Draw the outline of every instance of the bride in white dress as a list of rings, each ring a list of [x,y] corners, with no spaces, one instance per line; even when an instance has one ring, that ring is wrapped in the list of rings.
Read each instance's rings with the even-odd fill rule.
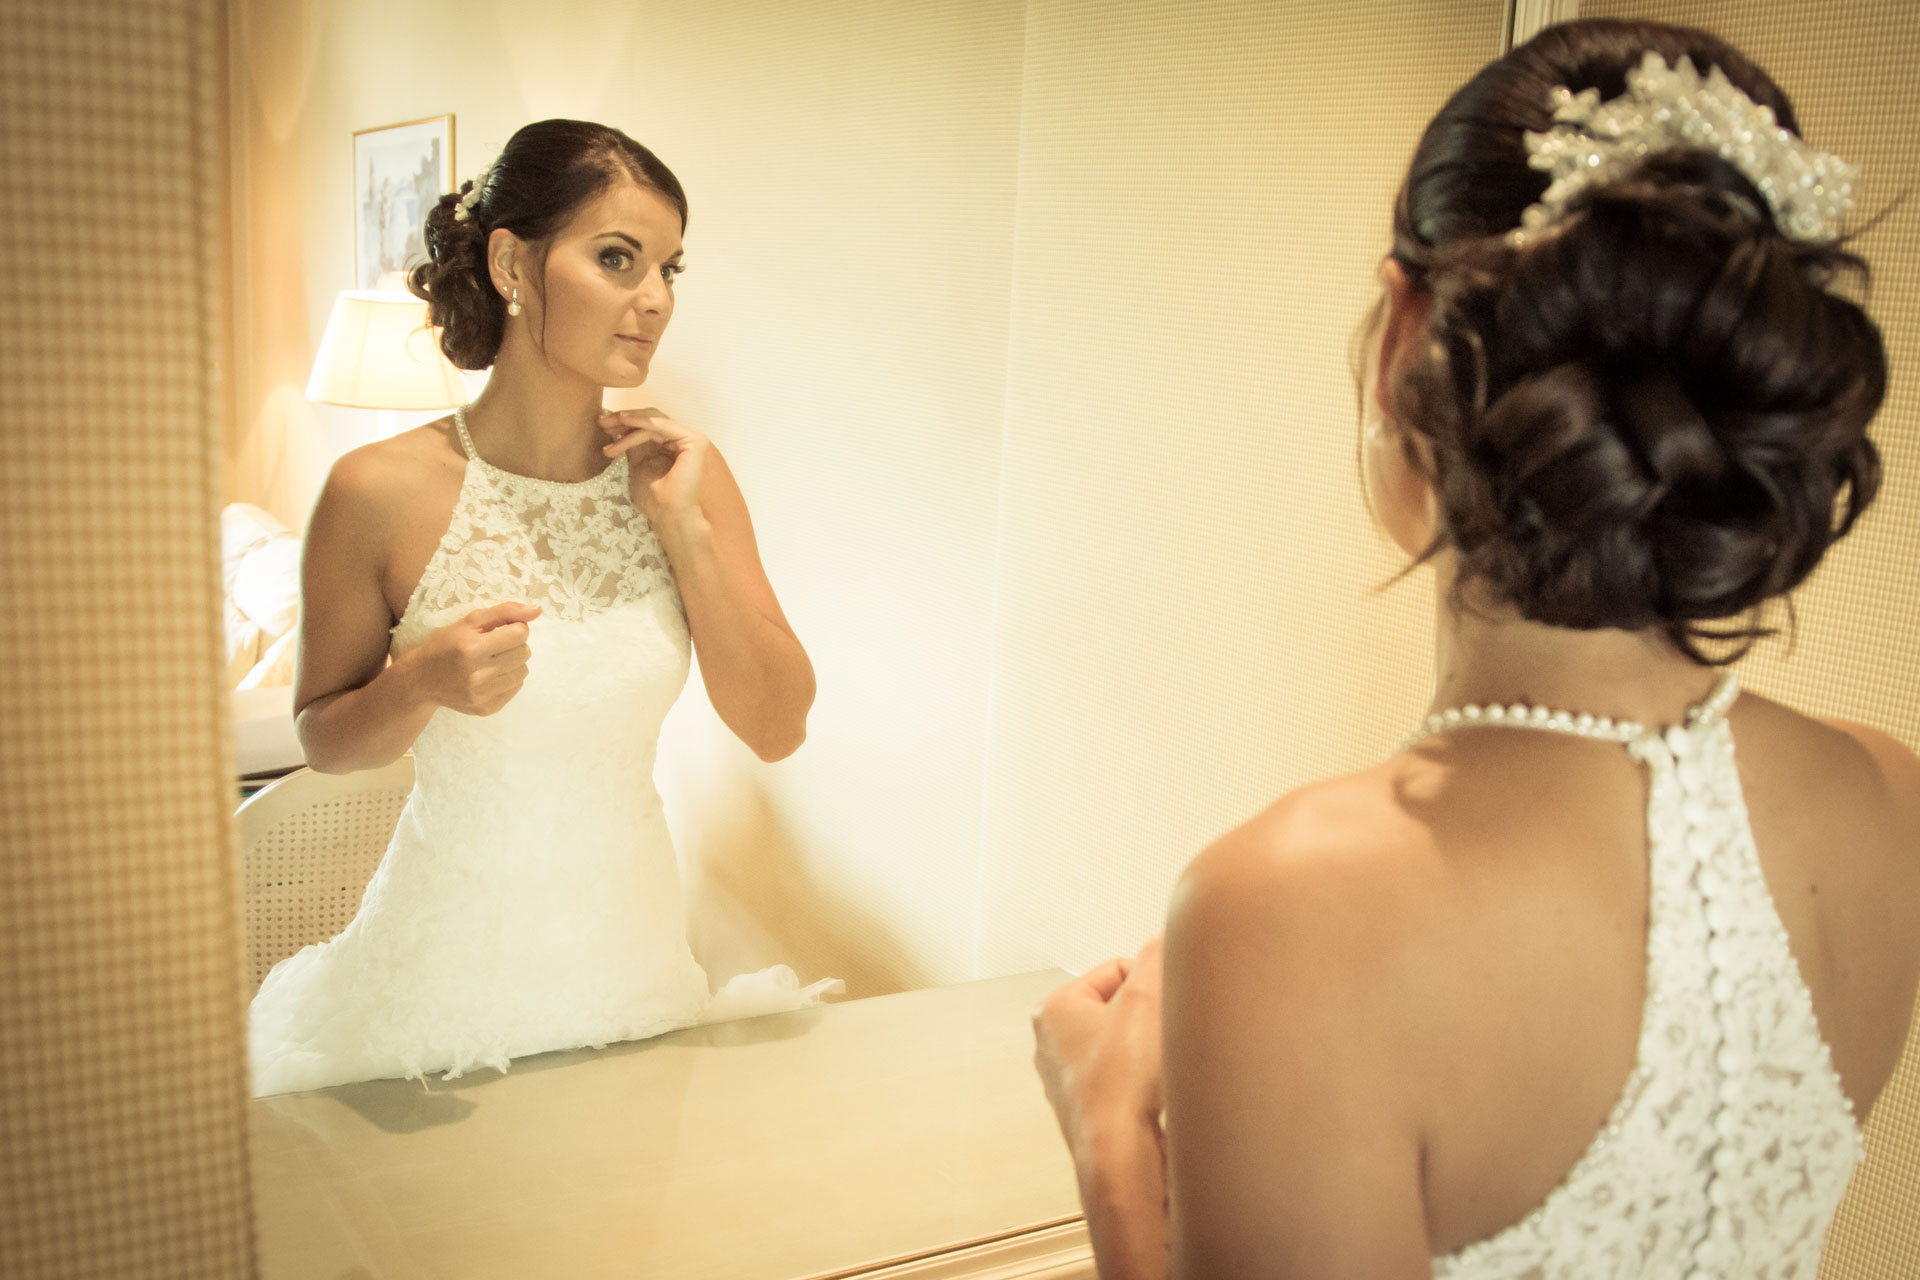
[[[303,949],[270,970],[250,1006],[250,1050],[255,1096],[382,1078],[495,1067],[525,1055],[645,1037],[688,1025],[804,1006],[842,985],[828,978],[804,987],[784,964],[734,978],[715,994],[688,946],[675,853],[652,776],[659,726],[687,680],[694,645],[715,711],[763,760],[781,759],[801,744],[814,674],[762,571],[744,501],[720,454],[702,435],[653,411],[602,413],[603,387],[640,385],[671,314],[687,206],[680,184],[658,159],[616,129],[553,119],[522,128],[480,180],[444,197],[428,219],[429,261],[411,274],[456,365],[494,370],[481,397],[446,419],[346,454],[333,468],[309,522],[302,569],[303,612],[294,707],[309,765],[333,773],[376,767],[412,750],[417,783],[356,916],[338,937]]]
[[[1035,1015],[1039,1067],[1074,1157],[1102,1280],[1242,1275],[1383,1280],[1813,1280],[1827,1229],[1862,1151],[1860,1125],[1899,1059],[1920,973],[1920,758],[1883,732],[1808,716],[1739,689],[1722,667],[1754,632],[1755,608],[1795,588],[1875,497],[1881,467],[1866,430],[1887,388],[1879,330],[1833,280],[1859,265],[1834,238],[1850,175],[1794,137],[1792,107],[1766,74],[1711,34],[1655,24],[1583,21],[1550,28],[1463,85],[1424,132],[1402,189],[1364,376],[1366,474],[1373,510],[1396,545],[1437,574],[1436,686],[1430,713],[1381,765],[1296,790],[1198,855],[1178,883],[1162,940],[1061,987]]]

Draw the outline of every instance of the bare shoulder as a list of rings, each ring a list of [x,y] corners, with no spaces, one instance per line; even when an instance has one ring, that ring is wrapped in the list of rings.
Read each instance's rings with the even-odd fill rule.
[[[716,519],[737,525],[741,534],[752,543],[752,526],[745,497],[735,474],[717,445],[709,441],[707,464],[707,482],[701,496],[702,506],[710,520]]]
[[[354,448],[335,459],[316,504],[313,518],[315,526],[380,543],[387,541],[396,528],[407,523],[413,507],[432,498],[450,483],[457,486],[464,459],[453,442],[450,424],[435,422]]]
[[[1813,717],[1765,697],[1748,693],[1736,705],[1735,731],[1742,749],[1743,768],[1750,769],[1763,784],[1759,791],[1793,797],[1802,807],[1858,830],[1863,825],[1913,832],[1920,821],[1920,757],[1898,740],[1878,728],[1842,719]],[[1920,862],[1920,847],[1912,851]]]
[[[388,500],[451,474],[457,475],[464,463],[448,422],[438,421],[363,445],[342,454],[330,469],[328,482],[341,496],[362,501]]]
[[[1421,1194],[1423,1087],[1411,1064],[1422,1061],[1412,1009],[1434,1003],[1421,978],[1433,852],[1419,822],[1395,801],[1404,760],[1296,790],[1196,855],[1176,887],[1164,945],[1163,1063],[1166,1116],[1170,1254],[1183,1274],[1426,1275],[1428,1252]]]
[[[1166,929],[1170,964],[1190,957],[1224,978],[1229,972],[1257,985],[1309,969],[1322,979],[1357,965],[1377,979],[1382,968],[1403,961],[1417,963],[1417,949],[1430,939],[1446,871],[1430,828],[1402,803],[1408,786],[1418,786],[1422,762],[1398,758],[1373,769],[1300,787],[1208,846],[1187,865],[1174,890]]]
[[[1811,717],[1760,696],[1745,695],[1730,713],[1747,807],[1776,908],[1791,938],[1837,1068],[1862,1115],[1871,1106],[1898,1061],[1920,971],[1920,758],[1889,734],[1861,724]]]
[[[1920,818],[1920,758],[1902,742],[1880,729],[1861,723],[1834,718],[1816,722],[1844,736],[1859,747],[1872,762],[1878,777],[1889,789],[1891,801],[1910,817]]]
[[[1843,737],[1864,756],[1868,765],[1857,770],[1861,785],[1885,811],[1896,853],[1916,876],[1916,895],[1920,897],[1920,758],[1903,743],[1876,727],[1833,718],[1818,723]]]
[[[1176,890],[1175,909],[1277,891],[1324,892],[1375,886],[1374,881],[1403,882],[1435,853],[1427,826],[1413,817],[1400,800],[1408,781],[1408,766],[1397,759],[1363,772],[1308,784],[1285,795],[1260,813],[1217,839],[1190,862]]]

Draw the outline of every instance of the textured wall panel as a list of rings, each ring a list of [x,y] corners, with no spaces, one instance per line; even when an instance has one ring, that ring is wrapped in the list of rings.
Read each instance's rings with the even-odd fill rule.
[[[1357,481],[1357,407],[1346,342],[1378,292],[1373,273],[1389,242],[1390,201],[1422,125],[1452,88],[1499,52],[1505,18],[1500,3],[1105,3],[1101,0],[1036,0],[1030,5],[1000,533],[992,754],[981,900],[983,975],[1056,963],[1074,970],[1138,946],[1161,927],[1173,878],[1200,847],[1300,783],[1375,761],[1424,708],[1431,679],[1431,596],[1423,580],[1373,593],[1399,566],[1371,527]]]
[[[7,4],[0,47],[0,174],[0,599],[0,843],[0,1271],[11,1280],[45,1277],[241,1277],[251,1270],[242,976],[228,739],[222,705],[217,512],[221,407],[215,371],[220,280],[214,248],[220,197],[220,24],[214,0]]]
[[[758,961],[819,959],[803,978],[839,973],[854,996],[970,978],[992,651],[994,533],[998,512],[1024,4],[925,0],[730,5],[726,24],[696,4],[645,37],[674,42],[633,120],[688,181],[694,209],[680,308],[645,395],[714,434],[749,494],[769,574],[815,665],[820,686],[804,749],[772,767],[755,760],[712,716],[702,691],[677,705],[662,745],[698,915],[705,877],[747,901],[795,951]],[[808,945],[824,933],[839,940],[832,950]]]

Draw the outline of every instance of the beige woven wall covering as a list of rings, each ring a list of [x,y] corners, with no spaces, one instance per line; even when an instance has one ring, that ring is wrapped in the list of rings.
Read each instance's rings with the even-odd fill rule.
[[[1883,494],[1855,533],[1839,546],[1798,596],[1799,632],[1795,645],[1769,641],[1741,666],[1742,680],[1801,708],[1873,723],[1920,749],[1920,536],[1920,198],[1920,148],[1915,142],[1920,94],[1920,6],[1909,0],[1862,0],[1840,5],[1781,4],[1763,0],[1591,0],[1581,5],[1582,16],[1641,17],[1708,28],[1730,39],[1769,71],[1792,96],[1803,131],[1812,143],[1862,167],[1863,188],[1855,219],[1882,211],[1904,192],[1907,201],[1857,242],[1875,272],[1871,307],[1886,336],[1892,372],[1891,394],[1872,432],[1887,459]],[[1836,1220],[1821,1274],[1824,1280],[1907,1280],[1920,1275],[1920,1022],[1915,1022],[1902,1064],[1868,1121],[1868,1156]]]
[[[218,346],[221,30],[216,0],[5,0],[0,48],[0,227],[0,621],[0,867],[0,1272],[9,1280],[245,1277],[252,1268],[237,880],[229,819],[232,797],[222,703],[217,518],[220,408],[214,354]]]
[[[1423,580],[1375,593],[1399,566],[1366,515],[1356,468],[1357,412],[1347,340],[1378,292],[1374,272],[1388,242],[1391,199],[1422,126],[1449,92],[1500,50],[1503,6],[1493,2],[1221,3],[1034,0],[1029,6],[997,572],[992,731],[980,900],[980,971],[991,974],[1056,963],[1075,970],[1134,949],[1161,928],[1173,879],[1195,852],[1293,786],[1374,762],[1424,707],[1430,689],[1432,600]]]

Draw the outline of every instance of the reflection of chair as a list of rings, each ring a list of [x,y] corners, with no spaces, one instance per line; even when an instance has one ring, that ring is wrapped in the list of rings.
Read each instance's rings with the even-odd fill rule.
[[[322,774],[305,767],[271,783],[238,808],[245,873],[245,921],[251,977],[255,990],[274,963],[307,945],[337,936],[356,914],[367,884],[385,852],[414,781],[413,757],[405,755],[385,767],[342,775]]]

